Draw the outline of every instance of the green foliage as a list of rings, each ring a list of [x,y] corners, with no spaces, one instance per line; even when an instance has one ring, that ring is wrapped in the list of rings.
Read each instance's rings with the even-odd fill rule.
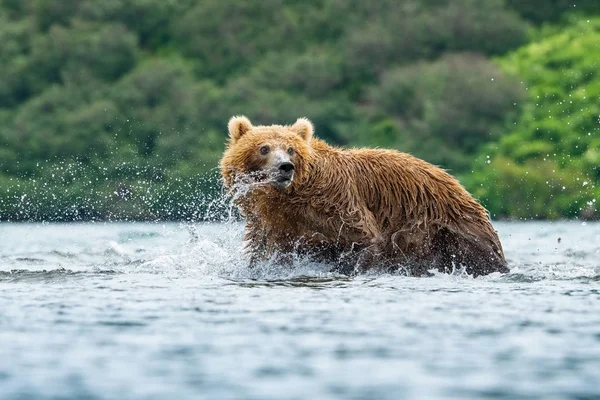
[[[27,20],[12,22],[7,18],[0,14],[0,50],[0,75],[3,77],[0,80],[0,108],[16,106],[30,95],[30,93],[33,89],[30,81],[31,59],[28,55],[31,50],[32,42],[35,31],[33,24]]]
[[[555,161],[540,159],[530,159],[522,163],[516,163],[511,159],[501,156],[493,156],[489,159],[484,157],[483,166],[477,166],[478,172],[474,174],[470,180],[473,184],[471,188],[473,194],[481,199],[494,217],[508,217],[526,219],[551,219],[582,216],[588,218],[594,217],[594,209],[598,206],[594,200],[599,198],[600,191],[594,189],[588,177],[575,168],[561,168]]]
[[[478,162],[474,178],[485,183],[477,192],[493,213],[502,216],[532,216],[540,218],[552,218],[560,216],[598,216],[600,193],[600,73],[598,69],[600,34],[600,19],[590,19],[586,18],[558,33],[521,49],[501,60],[502,67],[509,73],[523,77],[528,96],[523,105],[521,118],[510,128],[512,132],[501,137],[498,142],[488,145],[479,158],[484,161],[490,156],[491,164]],[[514,199],[503,204],[498,203],[498,199]]]
[[[499,128],[507,117],[518,110],[515,105],[523,95],[517,81],[506,76],[498,67],[479,55],[473,54],[451,54],[431,63],[423,63],[389,70],[371,94],[374,108],[378,111],[382,110],[396,121],[398,134],[395,141],[390,141],[387,145],[404,149],[439,165],[450,166],[461,171],[469,167],[471,157],[483,143],[499,138],[501,132]],[[365,142],[369,142],[370,138],[366,137]]]
[[[540,23],[551,21],[558,21],[562,19],[567,15],[574,13],[580,13],[585,15],[593,14],[600,15],[600,3],[596,0],[580,0],[576,1],[570,0],[554,0],[550,1],[546,0],[506,0],[507,5],[516,11],[525,18],[539,24]]]
[[[0,219],[200,218],[218,192],[215,175],[226,136],[226,121],[234,114],[246,114],[255,124],[288,123],[303,115],[315,122],[317,135],[337,145],[391,147],[408,151],[460,174],[471,170],[472,159],[489,141],[506,140],[507,154],[526,164],[536,155],[552,151],[573,156],[573,169],[589,175],[598,163],[599,154],[590,142],[583,148],[578,140],[565,141],[564,148],[555,148],[548,135],[565,135],[568,128],[555,120],[538,123],[539,133],[522,146],[511,135],[501,138],[506,123],[518,117],[524,103],[522,121],[533,114],[523,99],[520,74],[534,76],[537,63],[526,61],[518,67],[500,69],[488,59],[516,49],[532,37],[529,19],[537,23],[545,15],[512,0],[385,0],[370,2],[347,0],[272,0],[243,2],[231,0],[0,0]],[[591,66],[581,62],[563,82],[576,85],[597,75]],[[571,125],[589,126],[595,122],[575,111],[583,104],[575,103],[570,111]],[[554,84],[543,95],[561,97],[562,89]],[[553,59],[554,68],[570,68],[567,60]],[[554,19],[564,11],[562,2],[548,16]],[[592,2],[580,2],[584,11],[595,11]]]
[[[358,76],[375,76],[387,69],[390,64],[407,64],[422,59],[433,59],[446,52],[478,52],[489,55],[501,54],[526,42],[527,25],[514,13],[505,7],[502,0],[466,0],[458,1],[428,0],[416,2],[381,2],[370,2],[365,22],[358,25],[348,36],[346,47],[350,66]]]

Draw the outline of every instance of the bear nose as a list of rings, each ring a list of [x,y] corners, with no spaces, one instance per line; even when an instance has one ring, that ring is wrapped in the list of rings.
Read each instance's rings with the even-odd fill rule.
[[[288,173],[292,172],[294,170],[294,166],[293,163],[289,162],[284,162],[279,165],[278,169],[283,172]]]

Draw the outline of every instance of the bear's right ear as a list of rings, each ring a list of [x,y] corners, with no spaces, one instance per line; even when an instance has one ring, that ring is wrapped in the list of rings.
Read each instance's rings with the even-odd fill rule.
[[[228,126],[229,136],[234,144],[239,138],[252,129],[252,125],[250,121],[247,117],[243,116],[234,116],[229,120]]]
[[[292,128],[301,138],[310,143],[314,132],[314,128],[310,120],[306,118],[299,118],[292,126]]]

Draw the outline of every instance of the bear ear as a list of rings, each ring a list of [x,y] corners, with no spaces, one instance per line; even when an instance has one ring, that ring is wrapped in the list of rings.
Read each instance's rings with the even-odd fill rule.
[[[239,138],[252,129],[252,125],[250,121],[247,117],[243,116],[233,116],[229,121],[228,126],[229,136],[234,144]]]
[[[314,127],[310,120],[306,118],[299,118],[294,124],[291,128],[302,138],[309,143],[314,133]]]

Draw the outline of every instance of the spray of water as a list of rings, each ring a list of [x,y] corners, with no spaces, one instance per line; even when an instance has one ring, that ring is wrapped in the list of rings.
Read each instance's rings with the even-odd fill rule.
[[[318,263],[297,254],[292,256],[290,264],[282,265],[274,258],[249,269],[249,259],[244,249],[244,225],[235,204],[242,196],[271,183],[272,177],[255,173],[239,176],[232,190],[227,193],[218,179],[216,168],[211,175],[196,178],[195,182],[174,183],[168,191],[162,183],[158,188],[150,181],[140,181],[139,185],[100,193],[91,189],[96,186],[85,179],[85,172],[73,165],[53,166],[49,174],[67,185],[79,182],[90,191],[87,196],[78,197],[77,191],[56,192],[47,182],[35,181],[27,188],[15,186],[6,188],[5,196],[0,198],[1,212],[19,214],[26,222],[44,217],[51,221],[84,219],[90,223],[59,225],[47,222],[21,225],[0,224],[4,244],[0,249],[1,272],[6,280],[17,275],[51,271],[57,274],[105,273],[136,273],[169,274],[237,280],[278,280],[310,278],[315,279],[348,279],[326,264]],[[553,225],[537,225],[531,222],[519,225],[508,223],[498,225],[512,272],[506,275],[495,274],[479,278],[512,282],[533,282],[550,279],[597,279],[600,275],[600,236],[598,224],[561,223],[573,230],[569,235],[562,233],[563,240],[558,242],[545,232]],[[153,215],[149,224],[121,224],[112,222],[110,207],[140,215]],[[469,279],[463,268],[457,267],[450,275],[432,271],[435,279]],[[392,273],[375,269],[360,278],[407,275],[402,269]],[[42,205],[54,202],[52,213]],[[180,222],[166,222],[173,218]],[[102,219],[110,222],[93,222]]]

